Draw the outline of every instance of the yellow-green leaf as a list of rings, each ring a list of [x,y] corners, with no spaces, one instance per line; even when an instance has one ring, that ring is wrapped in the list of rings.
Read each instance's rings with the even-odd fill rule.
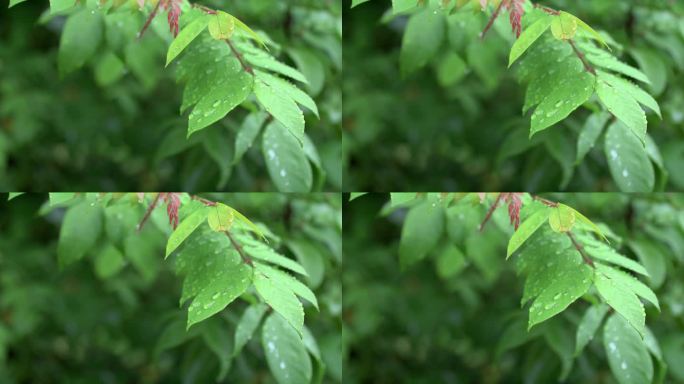
[[[212,230],[218,232],[222,232],[229,231],[231,228],[234,220],[233,209],[226,205],[218,202],[215,206],[209,208],[208,216],[207,217],[208,223]]]
[[[575,214],[575,210],[563,204],[558,204],[558,206],[552,208],[549,217],[549,223],[551,228],[556,232],[562,233],[570,231],[574,225],[576,220]]]
[[[210,33],[213,38],[219,40],[224,40],[229,39],[232,35],[234,31],[235,27],[235,21],[234,17],[227,13],[222,11],[217,11],[216,14],[210,16],[210,19],[208,27]]]
[[[551,25],[551,30],[554,36],[555,37],[560,40],[569,40],[573,38],[576,34],[578,27],[577,18],[570,14],[565,12],[561,11],[559,15],[555,17]]]
[[[243,22],[237,18],[233,16],[233,21],[236,26],[240,29],[244,31],[252,38],[256,41],[264,48],[268,50],[262,38],[248,26]]]

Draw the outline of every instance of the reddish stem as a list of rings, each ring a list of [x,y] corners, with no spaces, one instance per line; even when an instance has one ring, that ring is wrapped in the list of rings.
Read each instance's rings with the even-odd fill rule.
[[[253,263],[250,257],[245,254],[243,249],[242,248],[228,231],[223,232],[225,233],[231,242],[234,248],[237,250],[241,257],[244,263],[248,265],[253,266]]]
[[[158,193],[154,200],[153,201],[148,208],[143,218],[139,224],[138,225],[137,230],[139,233],[142,229],[144,225],[149,218],[152,212],[156,206],[162,195],[162,193]]]
[[[568,42],[571,46],[576,55],[577,55],[582,62],[584,66],[586,71],[596,76],[596,72],[594,68],[590,65],[585,56],[577,47],[573,40],[568,40]]]
[[[248,73],[252,75],[254,75],[252,68],[247,65],[239,51],[237,50],[230,40],[227,39],[226,42],[235,56],[236,56],[244,70]]]
[[[487,214],[480,226],[480,231],[483,231],[484,227],[491,217],[493,213],[496,209],[497,208],[500,201],[502,199],[503,193],[499,193],[499,194],[493,205],[492,205],[487,213]]]
[[[162,0],[160,0],[156,5],[153,10],[150,14],[141,30],[138,34],[138,39],[142,38],[142,37],[156,15],[162,3]]]
[[[581,255],[585,263],[592,267],[592,268],[596,268],[593,261],[585,252],[583,247],[576,239],[572,233],[568,231],[569,232],[565,232],[572,242],[574,246],[578,251]]]
[[[487,25],[481,34],[481,39],[484,39],[486,34],[491,28],[493,24],[498,17],[505,3],[507,3],[511,0],[502,0],[501,2],[492,15]]]

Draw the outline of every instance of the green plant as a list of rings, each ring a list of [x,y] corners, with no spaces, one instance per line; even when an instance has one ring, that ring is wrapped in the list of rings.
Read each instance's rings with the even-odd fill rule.
[[[186,380],[229,382],[254,380],[267,364],[276,383],[341,381],[336,345],[340,336],[335,307],[342,289],[335,279],[339,262],[341,223],[339,200],[330,195],[313,195],[301,198],[275,194],[255,195],[210,195],[202,197],[180,193],[50,193],[49,201],[41,205],[40,214],[56,224],[60,234],[55,248],[48,239],[49,253],[57,253],[57,259],[31,258],[25,262],[14,253],[41,247],[25,243],[13,221],[17,216],[11,213],[3,223],[9,235],[3,240],[0,309],[4,316],[0,326],[0,351],[8,351],[9,358],[0,359],[0,377],[3,382],[43,381],[52,369],[60,370],[59,380],[86,382],[106,371],[106,364],[122,365],[127,368],[113,374],[117,381],[128,381],[136,370],[150,371],[149,377],[135,381],[158,382],[177,375]],[[86,363],[80,354],[62,350],[57,356],[66,363],[48,369],[32,372],[24,358],[23,342],[41,344],[39,334],[58,338],[71,347],[91,349],[101,359],[80,373],[69,369]],[[17,276],[30,275],[35,268],[47,268],[58,264],[61,270],[59,280],[45,275],[47,282],[17,280]],[[232,201],[260,214],[263,221],[254,223],[224,202]],[[68,284],[76,285],[75,297],[84,302],[83,312],[69,312]],[[38,196],[12,194],[10,205],[28,203],[42,198]],[[137,327],[106,320],[107,313],[141,322]],[[168,282],[164,272],[172,269],[182,282],[182,288]],[[110,309],[105,311],[90,302],[100,296]],[[106,322],[93,335],[89,330],[93,320]],[[152,333],[139,342],[134,339],[139,332]],[[55,301],[55,307],[39,308],[50,299]],[[182,363],[177,367],[167,364],[173,360]],[[69,332],[69,320],[76,327]],[[282,210],[282,220],[274,220]],[[16,300],[30,295],[26,302]]]
[[[387,337],[406,328],[409,335],[395,351],[389,346],[388,354],[396,353],[408,360],[406,372],[395,374],[400,381],[418,375],[439,377],[440,373],[450,372],[454,381],[514,382],[521,381],[611,382],[599,378],[608,367],[617,383],[666,382],[683,378],[677,362],[682,358],[681,340],[684,328],[680,320],[682,285],[680,277],[684,236],[682,195],[557,194],[544,197],[520,193],[455,194],[451,193],[392,193],[390,202],[383,204],[382,213],[402,228],[398,246],[354,231],[344,237],[352,253],[365,246],[377,261],[359,264],[360,271],[374,263],[378,281],[352,270],[344,285],[355,286],[345,297],[345,308],[355,315],[347,326],[351,350],[363,355],[357,348],[385,318],[400,317],[396,322],[384,321],[384,329],[392,329]],[[387,307],[375,310],[361,303],[357,291],[375,291],[377,285],[392,285],[392,270],[395,264],[386,258],[397,254],[403,274],[395,294],[427,302],[422,310],[400,308],[394,313]],[[369,225],[361,212],[371,210],[366,206],[353,211],[352,207],[374,199],[382,204],[383,197],[352,195],[349,227]],[[366,369],[366,360],[355,356],[347,365],[353,382],[376,377]],[[418,368],[425,355],[436,361],[454,361],[451,365],[424,363],[434,375]],[[570,206],[575,204],[593,212],[586,216]],[[558,357],[543,356],[549,349]],[[429,279],[435,273],[441,281]],[[517,277],[507,275],[514,270]],[[430,268],[419,267],[427,262]]]
[[[70,157],[111,157],[118,173],[141,174],[140,160],[155,171],[153,185],[182,185],[172,176],[158,171],[160,162],[195,148],[185,161],[173,163],[174,168],[187,169],[197,185],[224,189],[232,179],[239,189],[264,189],[263,182],[270,189],[300,192],[323,189],[340,181],[335,174],[335,153],[335,115],[340,108],[335,87],[339,70],[341,30],[338,6],[307,1],[299,1],[284,5],[272,0],[230,5],[230,11],[243,16],[251,26],[223,10],[221,2],[193,3],[183,0],[135,1],[111,0],[82,2],[51,1],[49,10],[32,2],[11,1],[9,15],[12,25],[2,34],[3,46],[0,57],[9,62],[2,90],[3,99],[17,99],[0,110],[6,128],[0,140],[0,154],[13,160],[11,166],[2,168],[9,176],[3,183],[5,189],[27,189],[25,170],[31,163],[30,157],[22,156],[21,148],[44,139],[38,135],[56,124],[59,133],[92,142],[94,134],[106,133],[110,141],[123,140],[121,147],[132,149],[118,151],[102,143],[103,152],[89,151],[71,144],[61,149],[62,160],[50,159],[49,163],[76,161]],[[28,9],[42,12],[39,23],[60,33],[57,57],[58,74],[35,65],[40,60],[52,65],[52,55],[33,59],[14,59],[36,50],[22,33]],[[80,104],[88,121],[82,122],[66,108],[74,101]],[[31,82],[38,72],[53,89],[40,88]],[[97,180],[103,180],[102,173],[92,165],[78,173],[88,173]],[[96,84],[99,100],[88,100],[92,81]],[[309,125],[327,129],[305,133],[305,119]],[[177,82],[182,93],[163,81],[172,78]],[[49,146],[61,141],[58,134],[47,140]],[[92,80],[81,74],[84,67],[92,71]],[[50,190],[59,181],[49,180],[45,182]],[[105,122],[105,129],[98,128],[94,121]],[[196,190],[196,185],[183,185],[185,190]],[[249,168],[242,166],[243,158],[249,159]],[[320,112],[314,97],[323,105]],[[270,182],[258,178],[267,174]]]
[[[674,184],[679,187],[679,177],[674,175],[682,155],[668,140],[681,141],[680,121],[678,114],[662,114],[660,104],[668,104],[681,97],[680,83],[670,74],[681,70],[684,39],[681,28],[681,5],[660,1],[641,1],[634,4],[608,0],[585,3],[554,1],[553,8],[537,2],[522,0],[483,1],[408,1],[395,1],[381,19],[390,31],[401,35],[401,45],[398,59],[404,86],[397,84],[391,92],[405,99],[390,102],[406,104],[410,114],[420,116],[415,122],[411,116],[390,117],[382,114],[374,116],[369,113],[391,100],[378,96],[370,106],[352,103],[346,113],[351,128],[360,125],[373,131],[360,133],[358,128],[347,131],[350,141],[361,146],[384,125],[408,125],[409,148],[400,147],[384,161],[404,170],[430,166],[431,173],[422,177],[436,190],[446,181],[462,185],[468,181],[478,189],[573,190],[616,189],[625,192],[648,192],[668,188],[668,167]],[[373,50],[391,50],[392,39],[388,37],[369,43],[356,41],[375,26],[367,24],[375,17],[372,10],[386,8],[387,1],[354,1],[348,15],[360,31],[349,39],[350,61],[362,55],[375,57]],[[346,91],[350,96],[370,87],[366,83],[376,75],[352,71]],[[356,155],[348,171],[352,183],[364,175],[363,159]],[[376,190],[364,178],[349,187],[358,190]],[[406,188],[393,179],[394,190],[426,190],[425,185]],[[524,98],[507,82],[511,78],[525,89]],[[528,171],[525,178],[516,182],[516,168]],[[434,77],[416,73],[426,67],[432,68]],[[591,19],[598,31],[574,14]],[[672,78],[669,95],[665,94],[668,78]],[[492,156],[492,144],[499,148],[498,156]],[[538,165],[547,158],[558,164]],[[522,155],[525,161],[516,164],[514,157]],[[376,73],[381,58],[369,70]],[[671,61],[665,58],[671,54],[678,58]],[[525,119],[518,119],[520,107]],[[370,90],[382,94],[384,88]]]

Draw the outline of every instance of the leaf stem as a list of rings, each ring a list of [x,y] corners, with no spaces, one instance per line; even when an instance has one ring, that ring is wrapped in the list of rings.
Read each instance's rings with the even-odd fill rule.
[[[142,29],[141,30],[138,34],[138,39],[141,39],[158,12],[159,9],[163,1],[164,0],[159,0],[148,17]]]
[[[245,254],[244,251],[241,246],[234,238],[230,233],[229,231],[223,231],[230,240],[233,246],[237,251],[240,255],[244,263],[248,265],[253,267],[254,265],[250,257]]]
[[[572,233],[571,231],[565,232],[572,242],[574,246],[578,251],[581,255],[585,263],[592,267],[592,268],[596,268],[595,267],[593,260],[588,256],[584,250],[583,246],[577,241],[575,237]]]
[[[248,66],[244,60],[242,55],[235,47],[232,42],[228,39],[225,39],[226,42],[235,56],[236,56],[244,70],[248,73],[252,75],[254,75],[252,68]]]
[[[491,28],[493,24],[498,17],[505,3],[507,3],[511,0],[502,0],[490,18],[490,19],[488,23],[483,31],[480,35],[481,39],[484,39],[487,33]]]
[[[487,214],[484,219],[480,226],[480,232],[482,232],[483,231],[486,224],[487,223],[498,206],[499,203],[503,196],[503,193],[499,193],[494,203],[490,208],[487,213]]]
[[[153,201],[148,208],[143,218],[136,228],[139,233],[142,229],[144,225],[149,218],[152,212],[158,203],[162,195],[162,193],[157,193],[157,195]]]
[[[586,71],[590,73],[595,76],[597,75],[595,70],[587,60],[586,57],[583,52],[580,51],[577,47],[575,43],[572,39],[568,40],[567,40],[570,45],[575,53],[582,62]]]

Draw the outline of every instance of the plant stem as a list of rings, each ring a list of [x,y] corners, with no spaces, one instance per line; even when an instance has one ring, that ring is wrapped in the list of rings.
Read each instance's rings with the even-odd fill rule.
[[[569,232],[565,232],[572,242],[574,246],[578,251],[581,255],[585,263],[592,267],[592,268],[596,268],[593,261],[585,252],[583,247],[576,239],[572,232],[568,231]]]
[[[571,38],[568,42],[571,46],[576,55],[577,55],[582,62],[585,68],[585,70],[595,76],[596,76],[596,72],[594,68],[590,65],[585,56],[583,52],[580,51],[577,47],[575,43]]]
[[[234,238],[230,233],[229,231],[223,231],[230,240],[233,246],[238,252],[242,258],[243,262],[250,266],[253,266],[253,262],[252,262],[251,258],[244,253],[244,251],[241,246]]]

